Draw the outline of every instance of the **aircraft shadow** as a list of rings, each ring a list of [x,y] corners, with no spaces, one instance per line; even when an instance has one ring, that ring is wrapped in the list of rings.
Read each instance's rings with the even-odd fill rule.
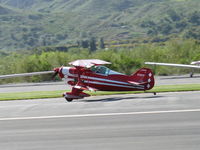
[[[151,99],[165,97],[163,96],[153,96],[143,97],[139,97],[135,96],[137,97],[131,97],[119,98],[115,97],[117,98],[105,98],[93,100],[81,100],[84,102],[110,102],[114,101],[127,100],[142,99]]]

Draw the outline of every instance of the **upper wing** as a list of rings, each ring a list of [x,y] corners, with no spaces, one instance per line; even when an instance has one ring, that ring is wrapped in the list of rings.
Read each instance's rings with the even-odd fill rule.
[[[76,67],[84,67],[89,68],[95,65],[112,64],[110,62],[102,61],[104,60],[94,59],[81,59],[83,60],[78,60],[70,62],[69,64],[72,65]]]
[[[29,76],[38,75],[47,74],[54,73],[54,71],[44,71],[42,72],[38,72],[26,73],[16,74],[4,75],[0,75],[0,79],[4,79],[8,78],[19,77]]]
[[[154,65],[167,66],[179,67],[190,68],[195,68],[200,69],[200,66],[192,65],[178,64],[168,63],[164,63],[150,62],[146,62],[144,63],[150,65]]]

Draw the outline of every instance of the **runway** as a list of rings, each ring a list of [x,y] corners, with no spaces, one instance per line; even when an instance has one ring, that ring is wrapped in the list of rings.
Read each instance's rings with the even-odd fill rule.
[[[112,96],[101,96],[93,97],[69,103],[62,98],[37,100],[5,101],[0,101],[0,148],[6,150],[14,149],[21,150],[33,149],[50,150],[60,149],[87,150],[119,150],[123,149],[128,150],[167,150],[171,149],[176,150],[200,150],[200,103],[199,98],[200,92],[181,92],[179,93],[161,93],[155,96],[149,93],[143,94],[116,95]]]

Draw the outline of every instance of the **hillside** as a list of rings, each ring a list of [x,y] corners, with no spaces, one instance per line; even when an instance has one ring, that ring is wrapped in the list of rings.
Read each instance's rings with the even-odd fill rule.
[[[5,15],[12,14],[16,13],[16,12],[6,6],[2,5],[0,5],[0,15]]]
[[[0,15],[7,14],[10,12],[9,10],[5,8],[0,5]]]
[[[116,40],[155,37],[159,36],[166,37],[173,36],[200,39],[200,15],[199,11],[200,5],[200,0],[13,0],[0,0],[0,10],[4,13],[0,13],[0,49],[7,50],[25,49],[39,46],[54,45],[64,45],[67,43],[74,43],[79,39],[87,38],[92,36],[97,37],[104,37],[105,40]],[[1,5],[9,8],[8,10],[1,7]],[[17,13],[9,13],[12,12],[16,12],[17,9]]]

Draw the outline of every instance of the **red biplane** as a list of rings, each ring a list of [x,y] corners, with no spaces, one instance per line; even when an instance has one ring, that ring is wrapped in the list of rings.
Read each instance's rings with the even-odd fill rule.
[[[94,59],[89,59],[85,60],[78,60],[68,63],[74,67],[63,67],[55,68],[54,71],[50,71],[31,73],[8,75],[6,75],[0,76],[0,78],[7,78],[19,76],[29,76],[33,75],[46,74],[54,72],[53,77],[54,78],[57,74],[61,78],[65,78],[67,83],[68,84],[72,86],[72,88],[71,92],[67,92],[63,94],[63,96],[67,101],[71,101],[74,99],[82,99],[82,98],[90,96],[90,95],[82,91],[85,91],[83,90],[96,91],[98,90],[103,91],[144,91],[152,89],[154,85],[154,76],[151,70],[147,68],[143,68],[139,70],[135,73],[131,75],[125,75],[121,73],[112,70],[102,65],[110,64],[110,62],[102,61],[104,60]]]

